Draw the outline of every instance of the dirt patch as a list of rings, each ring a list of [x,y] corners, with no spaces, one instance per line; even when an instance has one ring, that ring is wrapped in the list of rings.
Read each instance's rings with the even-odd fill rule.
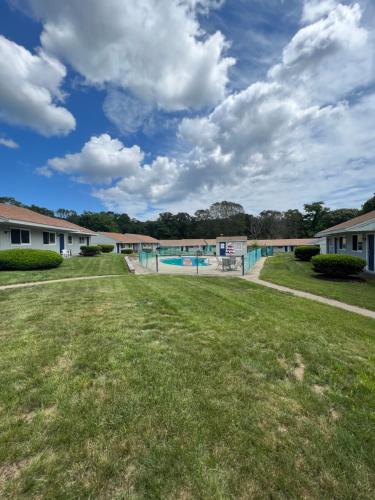
[[[305,369],[305,365],[304,365],[302,356],[298,353],[296,353],[295,356],[295,362],[296,366],[293,370],[294,377],[299,381],[302,382],[304,378]]]
[[[327,387],[323,386],[321,386],[316,384],[312,386],[312,390],[317,394],[320,395],[324,394],[324,393],[327,389]]]
[[[9,481],[16,479],[24,468],[25,468],[30,464],[31,460],[29,459],[25,459],[15,463],[9,464],[5,464],[0,467],[0,485],[2,485]]]

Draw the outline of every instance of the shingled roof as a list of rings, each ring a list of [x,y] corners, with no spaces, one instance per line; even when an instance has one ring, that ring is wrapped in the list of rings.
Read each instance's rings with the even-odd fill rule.
[[[326,229],[318,233],[317,236],[324,236],[331,233],[349,230],[351,228],[367,222],[374,221],[375,223],[375,210],[359,216],[339,224]]]
[[[4,220],[5,222],[10,221],[13,223],[28,223],[47,228],[60,228],[66,230],[70,230],[73,232],[94,235],[93,231],[70,222],[63,219],[48,216],[38,213],[26,208],[14,205],[0,204],[0,221]]]

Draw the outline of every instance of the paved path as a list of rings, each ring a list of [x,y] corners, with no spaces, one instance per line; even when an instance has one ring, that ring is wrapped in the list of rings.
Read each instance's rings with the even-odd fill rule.
[[[248,281],[253,282],[262,286],[282,292],[291,294],[295,296],[311,300],[345,310],[351,312],[375,319],[375,312],[367,309],[352,305],[347,304],[342,302],[299,290],[293,289],[262,280],[259,277],[265,262],[266,258],[263,258],[258,261],[249,274],[242,277],[244,279]]]
[[[375,319],[375,312],[367,309],[352,305],[346,304],[336,300],[327,298],[306,292],[293,289],[262,280],[259,277],[262,269],[265,262],[266,258],[261,258],[254,266],[249,274],[242,277],[241,278],[259,285],[296,296],[311,300],[351,312]],[[22,288],[49,284],[66,282],[118,277],[125,276],[122,274],[116,274],[114,275],[88,276],[80,277],[64,278],[53,280],[37,281],[33,282],[4,285],[0,286],[0,291],[4,290]],[[143,274],[150,273],[149,269],[142,273]],[[141,269],[137,270],[141,273]]]
[[[22,288],[34,286],[39,285],[44,285],[54,283],[68,282],[72,281],[89,280],[103,278],[110,278],[115,277],[126,276],[123,274],[113,274],[115,275],[110,275],[88,276],[68,278],[64,278],[52,280],[48,280],[31,282],[14,284],[6,285],[0,285],[0,291],[4,290]]]

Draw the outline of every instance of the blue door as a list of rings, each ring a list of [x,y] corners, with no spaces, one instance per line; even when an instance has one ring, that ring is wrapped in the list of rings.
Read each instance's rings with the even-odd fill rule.
[[[374,250],[375,244],[375,236],[373,235],[368,235],[368,268],[370,271],[374,271],[375,269],[375,265],[374,258],[375,254]]]
[[[221,242],[220,245],[220,256],[225,256],[226,254],[226,244],[225,242]]]
[[[65,243],[64,234],[60,234],[59,238],[60,248],[60,253],[64,250],[65,246]]]

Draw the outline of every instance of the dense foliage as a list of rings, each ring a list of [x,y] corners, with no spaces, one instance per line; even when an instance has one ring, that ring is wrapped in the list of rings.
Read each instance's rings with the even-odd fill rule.
[[[81,253],[83,256],[87,257],[99,255],[101,250],[99,246],[95,246],[92,245],[88,246],[82,246],[80,247]]]
[[[335,254],[330,254],[326,255],[320,255],[314,256],[311,260],[315,272],[329,276],[336,277],[345,277],[359,274],[366,267],[366,261],[361,258],[349,255]]]
[[[321,249],[317,246],[300,246],[295,248],[294,253],[295,257],[299,260],[304,261],[310,261],[312,257],[319,254]]]
[[[111,253],[114,249],[114,245],[108,244],[101,244],[97,246],[99,247],[101,252],[104,253]]]
[[[73,210],[61,208],[53,212],[48,209],[34,205],[27,206],[12,198],[6,197],[0,198],[0,203],[7,203],[25,207],[46,215],[54,215],[95,231],[100,231],[143,234],[160,239],[203,238],[214,238],[221,234],[229,236],[238,235],[245,235],[250,239],[297,238],[310,237],[322,230],[350,219],[358,215],[375,209],[375,196],[364,203],[361,210],[354,208],[346,208],[331,210],[320,201],[304,205],[304,212],[294,209],[284,211],[264,210],[258,215],[248,214],[240,204],[227,201],[218,202],[205,209],[197,210],[193,215],[183,212],[175,214],[168,212],[160,213],[156,220],[140,221],[124,213],[117,213],[110,211],[93,212],[87,211],[80,214]]]
[[[23,249],[13,249],[9,250],[0,251],[0,271],[7,270],[27,270],[46,269],[58,267],[63,262],[63,258],[57,253],[53,251],[47,250]]]
[[[129,249],[123,249],[122,248],[121,253],[127,255],[131,255],[133,252],[133,250]]]

